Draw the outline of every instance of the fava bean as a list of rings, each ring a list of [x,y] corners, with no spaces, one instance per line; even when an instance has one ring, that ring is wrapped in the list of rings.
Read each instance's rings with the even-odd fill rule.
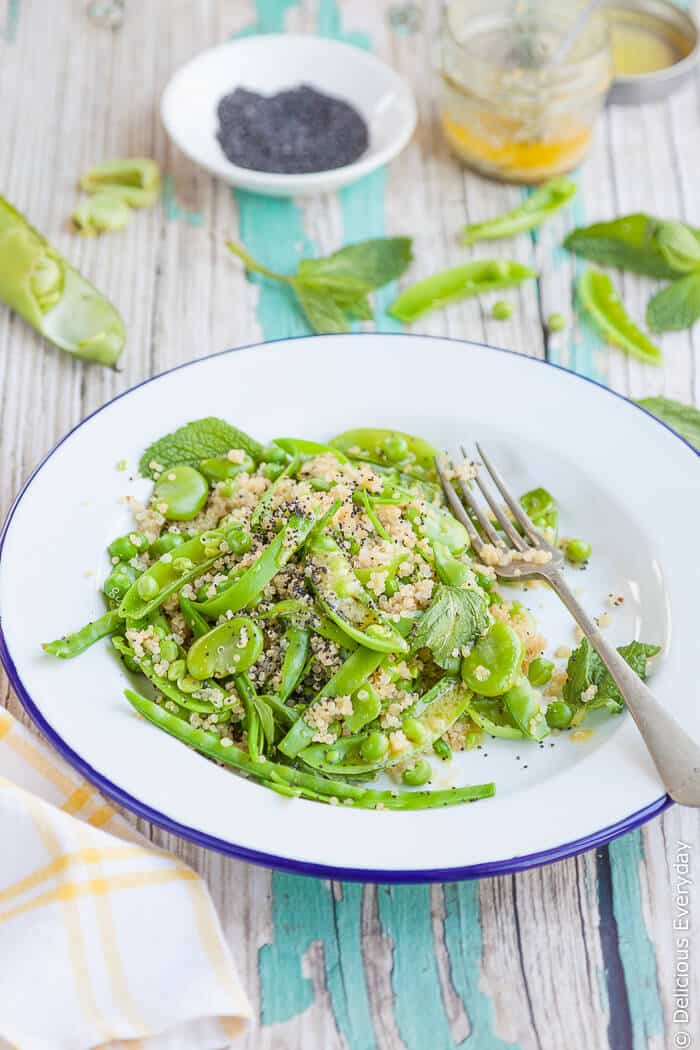
[[[209,485],[206,478],[196,469],[185,464],[181,464],[168,469],[161,474],[154,485],[153,503],[167,520],[185,521],[194,519],[207,501],[209,493]]]
[[[484,696],[491,697],[503,694],[513,685],[520,672],[523,656],[523,645],[519,637],[508,625],[501,621],[496,621],[477,642],[472,650],[462,662],[462,679],[474,692]]]
[[[189,673],[193,679],[202,680],[212,677],[219,678],[246,671],[257,661],[263,650],[263,635],[261,630],[251,618],[242,617],[228,620],[194,641],[187,654],[187,665]]]

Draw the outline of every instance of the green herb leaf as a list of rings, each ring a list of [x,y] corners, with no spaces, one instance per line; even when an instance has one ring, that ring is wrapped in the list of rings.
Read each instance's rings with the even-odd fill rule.
[[[651,397],[636,402],[666,423],[700,452],[700,410],[693,406],[683,404],[675,400],[662,397]]]
[[[445,270],[417,282],[405,289],[389,307],[389,313],[401,321],[410,323],[428,311],[442,307],[452,302],[491,291],[512,287],[527,279],[537,277],[536,272],[518,262],[503,260],[478,260]]]
[[[588,639],[584,638],[571,655],[567,667],[567,680],[563,692],[564,700],[574,704],[585,703],[585,709],[589,710],[604,707],[612,711],[620,711],[624,706],[624,700],[612,677]],[[659,646],[634,641],[617,649],[619,653],[642,680],[647,680],[647,661],[661,651]],[[582,696],[591,686],[595,686],[596,692],[592,699],[586,702],[582,701]]]
[[[242,449],[255,459],[260,459],[263,452],[263,446],[251,437],[225,421],[214,417],[208,417],[187,424],[170,434],[164,436],[147,448],[140,459],[139,468],[141,475],[153,477],[153,471],[149,464],[154,460],[165,470],[178,464],[198,465],[202,460],[221,456],[231,449],[236,448]]]
[[[565,238],[564,245],[568,250],[603,266],[614,267],[653,277],[673,279],[677,273],[666,260],[656,239],[655,234],[662,221],[638,212],[613,220],[575,229]],[[693,234],[700,237],[700,231],[692,230]]]
[[[343,309],[338,304],[333,295],[310,287],[295,280],[293,286],[299,303],[310,326],[316,333],[336,333],[349,331],[350,325]]]
[[[700,316],[700,272],[694,272],[677,279],[654,295],[647,304],[646,321],[652,331],[659,332],[686,329],[691,327]]]
[[[576,184],[564,178],[555,178],[538,188],[520,205],[490,220],[465,226],[463,242],[468,246],[478,241],[505,238],[541,225],[546,219],[570,200],[576,192]]]
[[[304,282],[336,282],[336,286],[354,287],[361,291],[367,291],[378,288],[402,275],[412,260],[412,239],[405,237],[372,239],[349,245],[326,257],[301,260],[297,277]]]
[[[647,363],[658,365],[662,362],[662,351],[634,323],[627,313],[608,275],[588,269],[582,275],[578,284],[579,301],[606,339],[629,354]]]
[[[487,598],[481,590],[460,588],[441,584],[437,589],[430,605],[419,621],[414,635],[412,649],[416,651],[422,648],[430,649],[437,664],[443,668],[452,669],[455,661],[454,651],[473,644],[488,626],[489,622]]]
[[[660,223],[655,235],[658,246],[665,260],[674,272],[681,273],[688,273],[700,267],[700,240],[690,228],[682,223],[674,221]]]

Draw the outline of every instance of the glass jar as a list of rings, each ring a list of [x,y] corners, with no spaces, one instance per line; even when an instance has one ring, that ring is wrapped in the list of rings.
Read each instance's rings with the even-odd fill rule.
[[[440,101],[440,117],[444,133],[453,151],[468,165],[487,175],[511,182],[537,183],[575,167],[587,151],[595,122],[612,80],[613,70],[607,22],[602,14],[593,12],[568,52],[562,56],[561,46],[581,11],[584,3],[550,0],[450,0],[445,11],[441,51],[442,94]]]

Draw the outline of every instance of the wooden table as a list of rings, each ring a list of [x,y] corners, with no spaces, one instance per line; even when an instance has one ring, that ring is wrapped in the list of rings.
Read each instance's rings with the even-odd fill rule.
[[[470,256],[454,236],[466,220],[481,220],[519,201],[523,192],[466,174],[448,155],[435,124],[435,79],[431,71],[439,4],[426,0],[419,26],[406,25],[405,10],[374,0],[303,0],[127,0],[127,21],[116,33],[90,23],[81,0],[0,0],[0,96],[2,103],[1,191],[118,304],[128,324],[129,342],[120,373],[79,363],[43,343],[16,317],[0,311],[1,487],[3,514],[30,470],[57,439],[91,410],[147,376],[219,349],[307,331],[282,290],[248,282],[223,245],[233,235],[275,269],[291,268],[301,252],[325,252],[350,241],[397,231],[416,236],[414,275],[423,275]],[[698,953],[693,954],[694,1025],[673,1025],[677,857],[682,841],[700,849],[696,814],[676,809],[599,851],[517,876],[442,886],[380,887],[333,883],[273,873],[205,851],[145,825],[143,831],[193,864],[206,877],[258,1016],[243,1046],[260,1050],[447,1050],[460,1045],[477,1050],[663,1049],[680,1030],[699,1031]],[[421,121],[412,143],[394,164],[335,196],[303,201],[272,200],[234,192],[196,169],[169,145],[158,117],[157,99],[169,75],[190,56],[237,33],[317,31],[376,51],[414,83]],[[533,236],[489,245],[489,254],[516,257],[542,271],[540,281],[524,284],[511,322],[491,321],[487,298],[428,316],[421,331],[490,342],[563,364],[634,397],[661,393],[687,401],[700,399],[699,336],[683,333],[664,339],[665,368],[653,370],[607,348],[575,318],[571,285],[579,264],[559,248],[565,231],[583,221],[639,210],[700,223],[698,89],[694,83],[667,103],[607,111],[581,177],[575,204]],[[81,239],[67,229],[79,173],[98,160],[123,155],[155,156],[166,174],[162,206],[136,215],[125,233],[97,240]],[[626,277],[619,279],[631,313],[640,318],[652,283]],[[554,309],[572,318],[566,332],[548,338],[542,320]],[[382,310],[393,290],[378,295],[378,328],[398,328]],[[0,699],[26,720],[3,678]],[[700,906],[690,895],[697,945]]]

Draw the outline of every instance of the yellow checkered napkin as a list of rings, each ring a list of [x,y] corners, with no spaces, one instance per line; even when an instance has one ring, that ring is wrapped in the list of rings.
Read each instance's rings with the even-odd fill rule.
[[[0,708],[0,1050],[218,1050],[245,1030],[251,1008],[241,987],[208,893],[199,876],[175,857],[150,846],[85,782],[5,711]]]

